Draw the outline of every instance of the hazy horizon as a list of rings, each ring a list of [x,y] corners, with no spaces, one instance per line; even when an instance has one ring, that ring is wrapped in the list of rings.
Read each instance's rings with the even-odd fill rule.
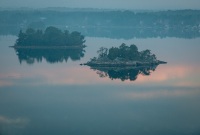
[[[200,9],[200,1],[198,0],[189,0],[191,1],[185,0],[170,0],[166,1],[162,0],[151,0],[151,2],[145,2],[145,0],[114,0],[116,1],[108,0],[103,0],[99,1],[95,0],[85,0],[81,1],[77,0],[56,0],[58,1],[49,0],[48,2],[39,0],[18,0],[17,2],[14,0],[1,0],[0,2],[1,8],[19,8],[23,7],[32,8],[38,8],[57,7],[76,8],[89,8],[108,9],[122,9],[141,10],[167,10],[190,9]]]

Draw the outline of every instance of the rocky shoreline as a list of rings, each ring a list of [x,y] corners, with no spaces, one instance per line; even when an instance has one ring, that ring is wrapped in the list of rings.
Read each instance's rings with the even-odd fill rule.
[[[150,66],[162,64],[167,64],[167,62],[158,60],[156,61],[149,62],[133,61],[90,61],[86,63],[81,64],[81,65],[85,65],[93,67],[127,67],[132,66],[136,67],[143,66]]]

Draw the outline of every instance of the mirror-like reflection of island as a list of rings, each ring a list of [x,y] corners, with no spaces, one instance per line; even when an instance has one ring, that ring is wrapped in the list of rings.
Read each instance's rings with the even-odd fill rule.
[[[158,65],[154,65],[154,66],[135,67],[91,67],[91,69],[93,69],[101,78],[108,77],[112,80],[117,79],[121,79],[119,80],[123,81],[127,80],[134,81],[137,79],[138,75],[141,75],[148,76],[152,73],[151,72],[155,71],[155,70],[157,66]]]
[[[52,63],[67,62],[69,58],[73,61],[75,61],[79,60],[84,57],[85,50],[83,48],[75,49],[58,49],[60,48],[54,49],[39,49],[21,48],[15,48],[16,54],[18,57],[20,64],[24,61],[28,64],[34,64],[36,62],[42,62],[43,58],[44,59],[49,63]]]

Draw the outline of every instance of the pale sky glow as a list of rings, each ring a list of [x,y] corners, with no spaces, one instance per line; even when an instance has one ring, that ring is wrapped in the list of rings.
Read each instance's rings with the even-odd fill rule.
[[[3,8],[10,7],[28,7],[35,8],[54,7],[61,7],[80,8],[96,8],[115,9],[138,9],[157,10],[176,9],[200,9],[200,0],[149,0],[100,0],[52,0],[5,0],[0,0],[0,7],[5,7]]]
[[[111,80],[108,76],[104,78],[100,78],[98,74],[94,71],[87,67],[73,67],[75,66],[69,67],[56,67],[59,69],[55,71],[55,68],[41,69],[36,68],[30,72],[25,72],[25,71],[17,73],[11,72],[13,73],[8,73],[4,74],[0,73],[0,87],[5,86],[10,86],[15,85],[21,81],[28,80],[35,80],[34,83],[31,81],[29,85],[39,85],[43,84],[60,85],[85,85],[104,84],[125,85],[129,84],[130,85],[135,85],[133,86],[139,85],[148,86],[149,84],[156,83],[156,84],[161,86],[165,86],[166,84],[170,86],[187,87],[199,87],[199,72],[195,72],[200,66],[198,65],[194,67],[192,67],[187,65],[183,65],[177,66],[179,65],[164,67],[163,65],[162,69],[160,64],[154,73],[153,71],[150,76],[146,76],[138,75],[137,79],[134,82],[132,81],[127,80],[123,82],[119,79],[115,80]]]

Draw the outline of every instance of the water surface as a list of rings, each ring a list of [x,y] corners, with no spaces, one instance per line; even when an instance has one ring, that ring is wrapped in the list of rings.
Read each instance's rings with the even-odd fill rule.
[[[73,55],[66,56],[67,60],[60,56],[52,62],[46,57],[40,55],[39,60],[26,61],[26,59],[20,60],[15,50],[8,47],[15,43],[16,36],[0,36],[0,39],[0,113],[0,134],[5,135],[28,135],[61,134],[86,135],[91,134],[107,135],[114,134],[119,135],[144,134],[161,135],[159,134],[183,135],[200,134],[200,110],[199,106],[200,96],[200,63],[199,58],[200,42],[200,38],[189,39],[177,38],[164,38],[128,39],[130,40],[92,37],[86,37],[86,46],[84,56],[73,59]],[[156,54],[157,58],[169,62],[165,65],[159,65],[150,75],[146,76],[139,74],[135,81],[115,79],[107,77],[99,77],[98,73],[86,66],[78,65],[87,61],[92,57],[97,55],[96,50],[102,46],[107,47],[118,46],[122,43],[131,44],[133,43],[137,45],[140,51],[145,49],[149,49]]]

